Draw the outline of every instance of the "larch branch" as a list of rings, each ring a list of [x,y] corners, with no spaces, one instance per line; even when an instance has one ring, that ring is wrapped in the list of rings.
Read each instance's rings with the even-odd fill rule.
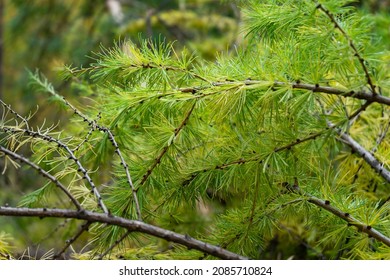
[[[157,237],[183,245],[189,248],[198,250],[205,253],[222,259],[239,260],[245,260],[247,258],[214,245],[198,240],[187,235],[184,235],[136,220],[130,220],[123,218],[90,211],[82,211],[62,209],[38,208],[27,208],[5,207],[0,207],[0,216],[38,217],[43,218],[49,217],[60,218],[70,218],[88,221],[91,223],[101,223],[109,225],[113,225],[128,229],[129,231],[138,232]]]

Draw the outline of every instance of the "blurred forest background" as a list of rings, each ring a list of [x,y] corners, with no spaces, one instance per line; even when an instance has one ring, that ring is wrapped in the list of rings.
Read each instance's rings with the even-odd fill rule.
[[[220,51],[234,54],[235,46],[246,43],[240,28],[242,17],[239,7],[239,1],[201,0],[103,0],[96,1],[86,0],[0,0],[0,99],[9,104],[22,115],[36,112],[39,106],[39,112],[31,120],[37,124],[45,120],[49,123],[59,123],[67,117],[65,112],[50,104],[46,95],[32,94],[29,88],[28,74],[27,69],[31,71],[38,69],[52,82],[60,93],[68,99],[80,104],[80,90],[70,82],[63,82],[59,76],[57,69],[64,65],[82,66],[93,62],[93,52],[99,52],[100,46],[111,47],[116,42],[127,39],[137,42],[138,38],[163,38],[167,41],[175,41],[175,47],[179,49],[186,48],[197,56],[212,61]],[[16,204],[21,197],[13,197],[17,192],[21,196],[33,187],[29,185],[43,179],[33,171],[25,170],[21,173],[12,167],[7,167],[7,171],[3,172],[6,167],[0,157],[0,193],[0,205]],[[54,229],[40,227],[39,223],[30,224],[29,219],[2,218],[0,220],[0,234],[6,233],[13,237],[13,246],[24,248],[31,247],[35,252],[34,244],[39,244],[41,239]],[[372,18],[373,25],[381,35],[387,38],[385,49],[390,49],[390,0],[363,0],[355,4]],[[29,241],[21,238],[26,231],[30,232]],[[55,244],[44,244],[48,246]]]

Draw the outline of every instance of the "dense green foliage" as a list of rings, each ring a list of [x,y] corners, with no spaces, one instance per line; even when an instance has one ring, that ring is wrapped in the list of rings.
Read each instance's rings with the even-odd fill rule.
[[[187,48],[180,48],[162,39],[117,42],[114,47],[102,49],[93,55],[94,62],[82,68],[64,67],[61,74],[81,95],[77,104],[62,98],[41,74],[32,72],[30,85],[38,91],[50,93],[52,101],[73,114],[66,123],[61,123],[61,132],[54,126],[45,124],[38,128],[29,127],[27,119],[3,104],[5,114],[0,124],[1,136],[0,145],[17,153],[27,147],[33,152],[32,160],[64,184],[69,192],[85,209],[104,213],[107,207],[112,215],[137,220],[191,236],[250,258],[361,259],[389,259],[390,255],[388,239],[390,235],[389,218],[389,123],[390,88],[388,40],[385,31],[376,32],[377,22],[370,16],[361,14],[347,1],[241,1],[246,39],[245,46],[238,47],[233,55],[230,51],[220,53],[217,60],[211,62],[194,55]],[[93,225],[89,234],[90,248],[87,254],[73,254],[74,258],[88,258],[102,254],[113,245],[117,245],[106,257],[143,258],[207,258],[211,256],[147,236],[129,232],[117,226]],[[40,188],[24,196],[18,206],[70,208],[70,201],[57,190],[58,184],[50,180]],[[18,159],[7,153],[7,165],[19,166]],[[66,228],[71,231],[73,226],[70,221]]]

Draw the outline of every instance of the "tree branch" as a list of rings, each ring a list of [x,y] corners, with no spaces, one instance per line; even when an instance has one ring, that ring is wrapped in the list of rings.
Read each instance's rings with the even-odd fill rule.
[[[58,253],[53,256],[53,259],[58,259],[66,250],[69,246],[73,243],[86,231],[88,231],[89,227],[91,224],[92,223],[88,221],[81,225],[81,226],[79,230],[75,235],[75,236],[70,239],[66,240],[66,243],[64,247]]]
[[[0,216],[38,217],[43,218],[47,217],[64,218],[70,218],[88,221],[91,223],[100,223],[117,226],[128,229],[130,231],[139,232],[164,239],[164,240],[173,242],[189,247],[187,248],[195,249],[213,256],[223,259],[234,259],[243,260],[247,259],[246,257],[239,255],[216,246],[193,238],[187,235],[184,235],[136,220],[130,220],[123,218],[90,211],[81,211],[62,209],[38,208],[26,208],[4,207],[0,207]]]
[[[365,74],[366,79],[367,83],[370,87],[373,95],[377,95],[376,91],[376,87],[373,83],[368,70],[365,64],[365,60],[364,59],[360,54],[352,39],[350,38],[346,32],[340,25],[332,13],[321,4],[318,4],[316,8],[316,9],[320,10],[325,13],[334,25],[335,29],[338,29],[348,42],[349,45],[352,49],[354,53],[354,56],[358,59],[361,66]]]
[[[78,168],[77,171],[83,173],[83,178],[88,182],[90,186],[92,191],[97,199],[98,206],[102,209],[104,213],[108,214],[108,210],[103,201],[99,191],[95,185],[86,168],[82,164],[79,159],[75,156],[74,152],[69,148],[69,146],[60,140],[53,137],[49,135],[41,133],[40,131],[35,131],[28,129],[0,127],[3,131],[11,133],[22,132],[28,136],[35,138],[39,138],[48,142],[52,142],[57,144],[59,148],[63,148],[69,154],[69,159],[74,161]]]
[[[128,231],[124,234],[117,240],[105,251],[98,256],[98,259],[101,260],[110,252],[124,240],[131,232],[132,231]]]
[[[136,210],[138,219],[140,221],[142,221],[142,218],[140,206],[136,192],[130,173],[129,168],[122,154],[118,144],[112,132],[109,128],[99,125],[95,120],[91,120],[65,99],[65,97],[62,97],[64,103],[77,115],[83,119],[83,121],[87,122],[89,126],[90,126],[92,130],[98,130],[103,132],[107,134],[109,139],[111,143],[115,148],[115,152],[118,156],[125,171],[126,175],[127,181],[131,189]],[[100,112],[98,118],[100,120]]]
[[[172,144],[180,132],[186,125],[188,121],[188,120],[192,113],[197,103],[196,101],[195,101],[188,112],[186,113],[185,117],[178,127],[174,129],[174,136],[170,142],[162,149],[160,153],[154,161],[152,165],[143,176],[140,185],[142,185],[145,183],[156,167],[161,161],[162,157],[166,154],[169,148]]]
[[[343,132],[340,128],[336,127],[330,122],[328,122],[328,126],[334,129],[339,136],[341,140],[351,148],[353,152],[355,152],[361,156],[367,164],[368,164],[381,176],[389,183],[390,183],[390,171],[384,167],[384,163],[380,162],[379,160],[375,158],[375,156],[368,151],[357,142],[349,135]]]
[[[370,236],[390,247],[390,238],[386,236],[377,230],[376,230],[369,225],[367,225],[352,216],[348,213],[342,211],[336,207],[331,205],[331,202],[328,200],[323,200],[316,197],[310,194],[305,193],[299,186],[297,180],[296,181],[293,186],[286,184],[286,187],[289,192],[295,192],[304,196],[307,198],[307,201],[320,207],[331,213],[336,216],[348,222],[348,225],[352,225],[362,232],[366,233]]]
[[[309,196],[308,200],[307,201],[320,207],[324,209],[338,217],[348,222],[348,224],[353,226],[357,228],[361,231],[368,234],[370,236],[390,247],[390,238],[384,235],[380,232],[376,230],[369,225],[365,225],[364,223],[353,217],[348,213],[346,213],[335,207],[331,205],[330,201],[326,200],[322,200],[317,198],[313,196]]]
[[[0,151],[12,158],[26,164],[30,166],[34,169],[40,174],[51,181],[66,194],[79,211],[83,209],[83,208],[80,204],[67,189],[62,183],[58,181],[58,179],[37,165],[26,158],[16,153],[15,153],[0,145]]]
[[[299,81],[289,83],[285,82],[276,81],[273,83],[271,83],[270,87],[284,87],[289,86],[295,89],[301,89],[310,91],[318,93],[323,93],[345,97],[349,97],[362,100],[365,100],[370,103],[377,103],[386,105],[390,105],[390,98],[386,96],[375,94],[362,90],[358,91],[350,90],[343,90],[336,88],[328,86],[324,86],[317,84],[312,84],[302,83]],[[192,93],[197,93],[201,91],[210,87],[220,87],[228,85],[247,86],[263,85],[269,81],[255,80],[245,80],[243,81],[232,81],[214,82],[211,86],[207,86],[188,88],[182,88],[178,90],[185,93],[191,92]],[[198,98],[210,95],[212,94],[208,93],[202,95],[195,95],[194,98]],[[213,94],[221,93],[218,91]]]

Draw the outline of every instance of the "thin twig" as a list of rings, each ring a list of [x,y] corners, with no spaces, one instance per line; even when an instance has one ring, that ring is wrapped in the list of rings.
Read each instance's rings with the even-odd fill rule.
[[[199,174],[203,172],[207,172],[213,170],[222,170],[227,168],[231,166],[245,164],[252,162],[257,162],[262,163],[264,159],[273,153],[277,153],[282,151],[289,150],[298,145],[306,142],[311,140],[315,140],[315,139],[323,134],[329,130],[327,129],[314,133],[312,133],[306,137],[301,139],[297,139],[290,143],[286,145],[279,147],[274,148],[274,150],[264,155],[260,155],[250,158],[242,158],[228,162],[223,164],[217,165],[211,168],[201,170],[192,172],[189,178],[182,182],[182,186],[189,185]]]
[[[144,63],[139,65],[135,64],[131,64],[124,66],[123,65],[123,69],[133,68],[144,69],[160,69],[164,71],[168,71],[184,73],[190,75],[199,80],[208,83],[206,84],[211,84],[211,82],[206,78],[188,69],[184,68],[177,67],[169,65],[156,65],[152,63]],[[94,71],[106,68],[106,66],[100,65],[93,65],[93,66],[77,69],[69,69],[67,70],[71,73],[69,74],[77,75],[84,74],[88,72]]]
[[[53,259],[58,259],[67,249],[72,244],[86,231],[88,231],[89,227],[91,224],[91,222],[90,221],[86,221],[80,228],[78,232],[75,235],[75,236],[67,240],[66,239],[66,244],[58,253],[53,256]]]
[[[58,233],[60,229],[65,227],[68,223],[71,220],[69,219],[65,219],[64,221],[59,224],[49,233],[45,236],[40,239],[39,241],[34,243],[34,245],[38,245],[51,237],[56,233]]]
[[[343,143],[347,144],[351,149],[362,157],[366,163],[370,165],[375,171],[389,183],[390,183],[390,171],[384,167],[384,163],[375,158],[375,156],[368,151],[357,142],[349,135],[343,132],[340,128],[336,127],[332,123],[328,121],[328,125],[329,127],[334,129],[339,136]]]
[[[89,137],[90,138],[92,134],[95,129],[94,127],[91,127],[87,134],[84,138],[72,151],[74,152],[78,151],[83,144],[89,141]],[[97,122],[97,120],[100,120],[101,116],[101,112],[99,112],[97,116],[96,120],[93,121]]]
[[[186,114],[183,120],[180,124],[179,126],[174,129],[174,136],[170,142],[165,146],[163,148],[160,153],[154,161],[154,163],[148,168],[147,172],[143,175],[140,185],[143,185],[147,180],[152,173],[153,171],[160,162],[163,157],[167,152],[169,148],[173,143],[176,138],[180,132],[186,125],[188,121],[188,120],[192,113],[197,103],[196,101],[195,101],[188,112]]]
[[[127,231],[124,235],[117,240],[104,252],[98,256],[98,259],[101,260],[110,252],[124,240],[131,232],[132,231]]]
[[[132,181],[130,173],[129,168],[122,154],[118,144],[112,132],[109,128],[99,125],[95,120],[91,120],[81,112],[74,106],[63,97],[63,102],[77,115],[82,118],[84,122],[87,122],[90,127],[94,130],[96,129],[103,132],[107,134],[109,139],[111,143],[115,148],[115,152],[119,157],[122,165],[125,170],[127,181],[131,189],[137,213],[138,220],[142,222],[142,217],[141,213],[140,206],[137,195],[136,190]]]
[[[29,125],[27,119],[22,116],[14,110],[12,109],[11,105],[7,104],[2,100],[0,98],[0,103],[6,108],[13,114],[18,118],[21,119],[26,126],[27,129],[29,129]]]
[[[44,140],[48,142],[52,142],[57,144],[59,148],[65,149],[69,156],[68,158],[74,161],[78,168],[77,171],[83,173],[83,178],[88,182],[91,187],[91,191],[93,192],[97,199],[98,206],[102,209],[104,213],[108,214],[109,212],[103,201],[99,191],[92,180],[92,179],[88,173],[87,169],[83,167],[82,163],[80,161],[75,155],[68,145],[64,143],[60,140],[46,134],[42,134],[41,132],[28,129],[2,127],[0,128],[6,132],[14,133],[17,132],[22,132],[31,137],[35,138],[39,138]]]
[[[338,217],[348,222],[348,224],[354,226],[359,230],[366,233],[370,236],[390,247],[390,238],[386,236],[377,230],[376,230],[369,225],[365,224],[359,220],[353,217],[348,213],[342,211],[336,207],[331,205],[330,201],[317,198],[313,196],[309,196],[307,201],[320,207],[324,209]]]
[[[83,210],[83,208],[80,204],[75,198],[59,180],[55,177],[46,171],[36,164],[32,162],[26,158],[0,145],[0,151],[16,160],[17,160],[30,166],[34,169],[40,174],[44,177],[48,179],[52,182],[60,189],[65,193],[76,207],[79,210]]]
[[[294,192],[304,196],[308,202],[316,205],[322,208],[336,216],[348,222],[348,226],[349,225],[356,227],[359,231],[367,233],[371,237],[372,237],[390,247],[390,237],[386,236],[371,226],[366,224],[354,217],[349,213],[341,211],[341,210],[334,206],[332,206],[330,201],[317,198],[317,197],[302,191],[296,182],[292,187],[288,184],[287,188],[290,192]]]
[[[348,42],[349,46],[353,49],[354,55],[358,60],[365,74],[366,79],[367,83],[370,87],[373,95],[377,95],[376,88],[372,80],[368,70],[365,64],[365,60],[364,59],[359,52],[353,41],[346,32],[340,25],[332,13],[321,4],[318,4],[316,8],[321,11],[325,13],[334,25],[335,28],[338,29]]]
[[[366,101],[363,105],[348,117],[349,121],[350,119],[349,125],[351,126],[353,122],[357,119],[359,115],[367,109],[372,103],[371,101]]]

